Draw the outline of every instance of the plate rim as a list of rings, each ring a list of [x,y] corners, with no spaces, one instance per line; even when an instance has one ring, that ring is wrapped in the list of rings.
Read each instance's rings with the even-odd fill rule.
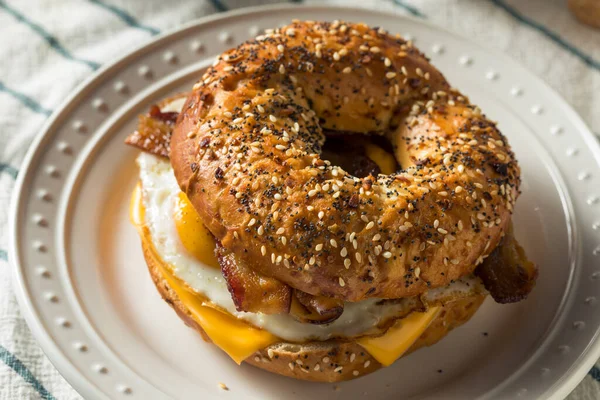
[[[150,52],[161,44],[200,26],[243,15],[272,11],[288,11],[296,9],[306,11],[333,10],[369,12],[375,15],[379,14],[392,15],[396,18],[407,19],[453,36],[487,53],[518,65],[527,70],[537,85],[541,85],[560,101],[567,118],[578,128],[577,133],[582,137],[596,162],[600,165],[600,143],[582,118],[556,90],[518,61],[498,50],[488,48],[470,38],[429,21],[405,14],[395,9],[381,10],[366,6],[320,5],[301,5],[288,3],[245,7],[221,13],[216,13],[193,20],[148,39],[119,58],[104,65],[80,83],[57,107],[54,112],[43,125],[29,147],[21,163],[21,171],[13,187],[9,210],[8,229],[9,233],[8,250],[8,258],[12,271],[12,283],[21,314],[24,318],[32,334],[51,363],[65,380],[83,397],[108,398],[100,388],[84,376],[80,369],[70,362],[67,356],[56,344],[40,318],[38,309],[33,304],[23,271],[22,255],[18,240],[20,215],[24,212],[22,204],[25,200],[23,187],[32,179],[31,167],[43,149],[43,145],[50,140],[50,133],[67,117],[71,107],[79,98],[84,97],[101,83],[101,78],[109,74],[115,69],[140,55]],[[548,398],[564,398],[577,386],[600,357],[600,329],[597,329],[592,340],[579,356],[574,364],[549,388],[557,388]]]

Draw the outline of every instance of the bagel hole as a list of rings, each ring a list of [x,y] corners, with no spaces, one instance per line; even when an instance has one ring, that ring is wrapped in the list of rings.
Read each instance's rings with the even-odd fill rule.
[[[372,175],[376,177],[379,174],[383,173],[381,165],[383,161],[374,158],[372,149],[374,148],[383,150],[386,154],[387,170],[397,171],[401,168],[394,156],[394,151],[392,143],[384,136],[375,133],[363,134],[343,131],[325,130],[324,133],[326,138],[325,143],[322,149],[321,158],[328,161],[333,165],[340,167],[350,174],[359,178],[363,178]]]

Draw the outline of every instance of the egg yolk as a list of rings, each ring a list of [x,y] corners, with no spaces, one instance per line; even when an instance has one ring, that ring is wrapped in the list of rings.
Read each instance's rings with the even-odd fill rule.
[[[176,229],[182,244],[187,251],[200,261],[207,265],[215,268],[219,268],[219,264],[215,254],[215,248],[216,244],[212,235],[204,225],[201,220],[198,214],[191,204],[185,193],[180,192],[176,200],[174,218]]]
[[[389,175],[396,171],[396,161],[393,156],[382,148],[374,144],[370,143],[366,145],[365,151],[367,156],[378,165],[380,169],[382,174]]]

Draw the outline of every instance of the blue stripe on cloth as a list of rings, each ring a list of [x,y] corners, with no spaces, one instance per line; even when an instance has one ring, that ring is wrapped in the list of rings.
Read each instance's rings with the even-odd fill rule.
[[[595,380],[598,382],[600,382],[600,368],[594,366],[589,372],[588,374]]]
[[[562,38],[556,33],[550,30],[544,26],[526,17],[513,8],[508,5],[501,0],[488,0],[507,12],[514,18],[520,22],[536,30],[570,53],[578,58],[589,66],[597,70],[600,70],[600,62],[594,59]]]
[[[11,368],[27,382],[32,385],[32,386],[44,400],[56,400],[54,396],[40,383],[20,360],[14,355],[1,345],[0,346],[0,360],[6,364],[7,366]]]
[[[12,177],[14,179],[16,179],[18,174],[18,170],[15,168],[9,165],[4,163],[0,163],[0,174],[3,173],[5,173]]]
[[[421,18],[427,18],[427,16],[414,6],[407,4],[402,0],[393,0],[393,3],[409,12],[412,15]]]
[[[43,114],[49,116],[52,112],[52,110],[47,109],[40,105],[38,102],[24,94],[16,91],[7,87],[0,81],[0,91],[8,94],[17,100],[31,110],[37,113]]]
[[[128,25],[135,28],[146,31],[153,35],[156,35],[160,33],[159,29],[146,25],[142,24],[133,16],[128,13],[124,10],[120,8],[113,5],[108,4],[103,1],[99,0],[87,0],[92,3],[114,14],[122,20]]]
[[[0,259],[6,261],[8,260],[8,256],[6,251],[2,249],[0,249]]]
[[[210,2],[213,6],[218,12],[223,12],[228,11],[228,7],[220,0],[210,0]]]
[[[42,27],[29,19],[24,15],[18,11],[7,5],[4,1],[0,1],[0,8],[4,10],[20,22],[26,25],[39,35],[56,51],[64,57],[70,60],[78,62],[86,65],[92,69],[95,70],[99,68],[101,64],[88,60],[76,57],[69,52],[59,41],[59,40],[48,32]]]

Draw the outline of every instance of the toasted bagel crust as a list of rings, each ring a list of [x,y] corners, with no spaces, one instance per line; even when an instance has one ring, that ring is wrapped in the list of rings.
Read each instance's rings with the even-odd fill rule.
[[[509,145],[493,123],[448,83],[421,53],[404,40],[361,24],[297,22],[224,53],[202,78],[188,98],[173,133],[170,156],[176,178],[210,231],[227,249],[242,257],[252,269],[307,293],[354,301],[371,297],[397,298],[414,296],[470,273],[498,244],[518,194],[520,172]],[[393,174],[359,179],[324,161],[319,155],[325,139],[322,129],[389,136],[402,170]]]
[[[281,342],[260,350],[244,361],[249,364],[274,373],[299,379],[323,382],[335,382],[353,379],[374,372],[383,366],[364,349],[354,341],[329,340],[320,342],[316,341],[300,344]],[[446,304],[436,319],[406,353],[406,355],[422,347],[431,345],[439,341],[451,330],[469,320],[477,310],[486,296],[478,293],[469,297]],[[200,325],[193,318],[190,311],[180,299],[164,278],[154,256],[146,243],[142,241],[143,251],[151,277],[161,296],[176,312],[179,317],[190,327],[198,332],[206,342],[212,342]]]

